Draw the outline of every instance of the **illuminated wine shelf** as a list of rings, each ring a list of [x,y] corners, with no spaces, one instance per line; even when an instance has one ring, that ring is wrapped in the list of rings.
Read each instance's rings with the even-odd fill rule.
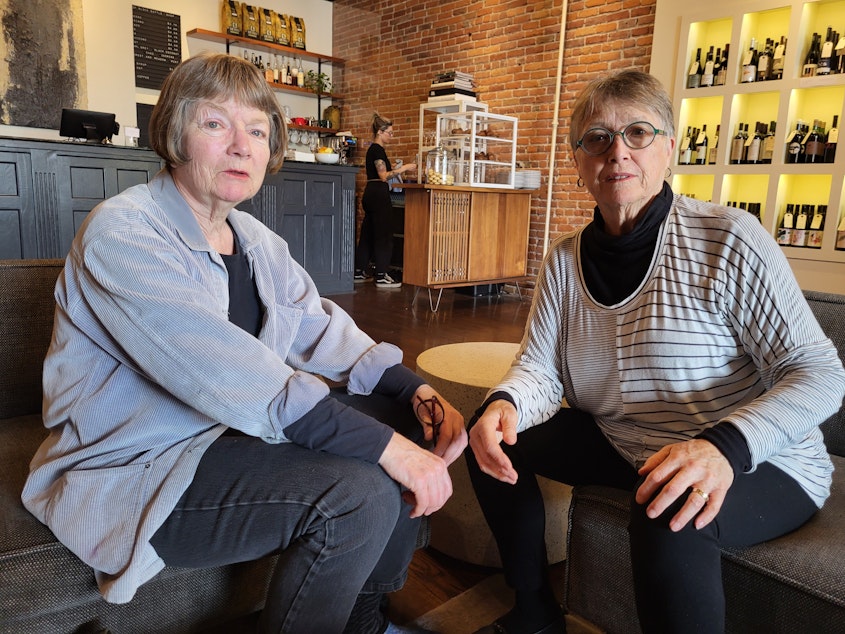
[[[803,64],[814,32],[824,35],[828,27],[845,34],[845,0],[799,0],[783,2],[732,2],[716,0],[700,13],[667,8],[680,27],[671,86],[677,121],[676,137],[679,148],[688,127],[699,128],[705,124],[711,146],[718,125],[721,131],[714,165],[678,165],[676,150],[670,183],[675,191],[723,204],[740,202],[761,202],[763,226],[774,236],[787,204],[826,204],[828,208],[821,249],[783,247],[794,268],[814,270],[827,265],[828,279],[840,280],[825,284],[825,289],[845,293],[845,250],[836,250],[837,227],[845,216],[845,136],[838,146],[834,163],[794,164],[786,163],[786,146],[798,119],[810,125],[818,118],[830,127],[837,114],[840,128],[845,126],[845,73],[802,78]],[[756,122],[777,122],[771,164],[730,164],[730,149],[739,123],[747,123],[752,136]],[[742,83],[742,61],[753,37],[761,50],[767,38],[779,39],[782,34],[787,40],[782,79]],[[730,52],[724,85],[687,88],[687,75],[698,48],[703,62],[710,45],[722,49],[727,42]],[[652,60],[668,51],[655,47]],[[655,42],[668,36],[656,29]]]

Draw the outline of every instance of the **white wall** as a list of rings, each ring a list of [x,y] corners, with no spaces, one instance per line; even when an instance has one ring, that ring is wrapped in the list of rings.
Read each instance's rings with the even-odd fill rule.
[[[180,15],[182,31],[182,54],[184,59],[203,50],[225,51],[225,46],[185,37],[184,33],[195,28],[201,28],[217,32],[221,31],[221,0],[82,0],[84,28],[88,104],[79,106],[86,109],[115,113],[122,128],[136,125],[136,103],[155,104],[159,91],[135,88],[132,13],[133,5]],[[326,0],[264,0],[259,6],[303,18],[306,26],[306,41],[308,50],[328,55],[332,54],[332,3]],[[4,125],[0,125],[0,136],[8,136],[47,139],[59,139],[58,131]],[[314,99],[279,93],[281,103],[290,105],[293,116],[316,116],[316,103]],[[123,133],[113,141],[118,145],[125,143]],[[331,76],[331,69],[324,67],[324,71]],[[312,66],[304,65],[306,70]]]

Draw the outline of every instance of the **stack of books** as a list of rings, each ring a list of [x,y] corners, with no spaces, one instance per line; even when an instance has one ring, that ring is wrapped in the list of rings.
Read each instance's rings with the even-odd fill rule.
[[[458,71],[445,71],[436,75],[431,83],[428,97],[428,101],[458,100],[473,101],[477,101],[477,96],[475,84],[472,75]]]

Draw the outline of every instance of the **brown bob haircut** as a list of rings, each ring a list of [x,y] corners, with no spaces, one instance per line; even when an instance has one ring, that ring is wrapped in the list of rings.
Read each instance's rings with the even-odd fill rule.
[[[198,107],[202,104],[220,102],[231,99],[266,113],[270,123],[268,173],[274,173],[281,169],[286,149],[287,133],[283,112],[267,82],[254,65],[239,57],[220,53],[202,53],[181,62],[166,78],[162,87],[159,99],[152,112],[149,127],[150,144],[153,150],[171,166],[182,166],[190,160],[184,149],[184,138],[186,127],[194,122]]]

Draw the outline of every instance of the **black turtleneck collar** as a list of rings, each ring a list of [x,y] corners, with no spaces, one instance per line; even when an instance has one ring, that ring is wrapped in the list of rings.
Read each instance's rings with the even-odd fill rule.
[[[664,182],[663,188],[651,203],[632,231],[622,236],[614,236],[604,232],[605,224],[597,205],[594,211],[594,220],[582,231],[580,246],[581,265],[587,290],[599,303],[609,306],[618,304],[633,293],[643,280],[650,266],[660,229],[671,207],[674,195],[668,184]]]

